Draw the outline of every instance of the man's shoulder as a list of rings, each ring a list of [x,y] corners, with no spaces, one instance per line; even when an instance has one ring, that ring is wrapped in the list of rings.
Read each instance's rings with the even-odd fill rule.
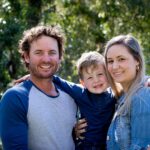
[[[7,90],[6,91],[4,94],[24,94],[28,91],[29,91],[32,86],[32,83],[31,82],[27,80],[28,81],[25,81],[19,84],[12,87]]]
[[[0,102],[0,111],[6,113],[4,112],[10,113],[10,114],[14,112],[18,113],[20,111],[27,113],[29,96],[27,95],[29,95],[30,87],[31,86],[28,81],[24,81],[26,82],[23,82],[10,88],[4,93]]]
[[[9,102],[14,99],[26,99],[24,98],[28,97],[29,92],[31,87],[32,87],[32,85],[29,81],[25,81],[21,83],[12,87],[7,90],[6,91],[3,95],[2,98],[2,100],[6,100],[5,101],[9,100]]]

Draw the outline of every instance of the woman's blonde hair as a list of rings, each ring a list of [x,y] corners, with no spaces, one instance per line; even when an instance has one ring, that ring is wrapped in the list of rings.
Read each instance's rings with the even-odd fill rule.
[[[106,70],[110,84],[114,86],[112,86],[113,90],[116,90],[116,86],[113,85],[114,81],[111,76],[109,72],[108,73],[107,64],[107,55],[109,48],[113,46],[114,45],[121,45],[125,46],[128,50],[128,51],[133,57],[133,58],[139,62],[139,66],[137,68],[136,72],[137,72],[135,77],[133,81],[129,86],[128,90],[125,95],[125,100],[124,105],[120,108],[119,113],[120,114],[124,114],[126,112],[130,112],[130,109],[132,97],[135,92],[140,88],[143,83],[143,79],[145,74],[145,67],[143,54],[140,46],[137,40],[131,35],[120,35],[113,38],[109,41],[107,43],[105,48],[104,55],[106,63]]]

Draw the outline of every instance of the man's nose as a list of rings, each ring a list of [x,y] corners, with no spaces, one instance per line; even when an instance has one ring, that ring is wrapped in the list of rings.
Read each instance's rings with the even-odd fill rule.
[[[50,61],[51,61],[51,56],[50,55],[46,53],[46,54],[43,55],[43,61],[47,62]]]

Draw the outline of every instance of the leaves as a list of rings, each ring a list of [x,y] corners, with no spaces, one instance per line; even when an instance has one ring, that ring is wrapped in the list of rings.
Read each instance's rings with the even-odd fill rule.
[[[96,50],[102,53],[106,41],[115,36],[119,34],[125,34],[132,33],[140,42],[143,48],[145,56],[145,60],[147,69],[147,73],[150,74],[150,50],[150,30],[149,26],[150,22],[150,14],[149,7],[150,9],[150,4],[148,0],[119,0],[121,1],[115,0],[61,0],[63,1],[57,0],[30,0],[26,1],[18,0],[13,1],[11,0],[4,0],[0,2],[0,72],[1,70],[0,79],[0,93],[7,88],[8,85],[13,79],[18,78],[26,73],[26,71],[23,67],[20,56],[18,52],[18,42],[21,36],[23,31],[29,28],[38,24],[57,24],[61,25],[65,32],[67,41],[66,44],[66,50],[63,63],[62,64],[59,73],[62,77],[71,81],[78,82],[78,75],[76,69],[76,60],[80,57],[83,52]]]

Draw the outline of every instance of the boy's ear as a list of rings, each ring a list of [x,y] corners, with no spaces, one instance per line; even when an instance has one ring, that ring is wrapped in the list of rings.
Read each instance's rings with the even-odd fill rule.
[[[84,86],[84,82],[81,78],[79,81],[82,86]]]

